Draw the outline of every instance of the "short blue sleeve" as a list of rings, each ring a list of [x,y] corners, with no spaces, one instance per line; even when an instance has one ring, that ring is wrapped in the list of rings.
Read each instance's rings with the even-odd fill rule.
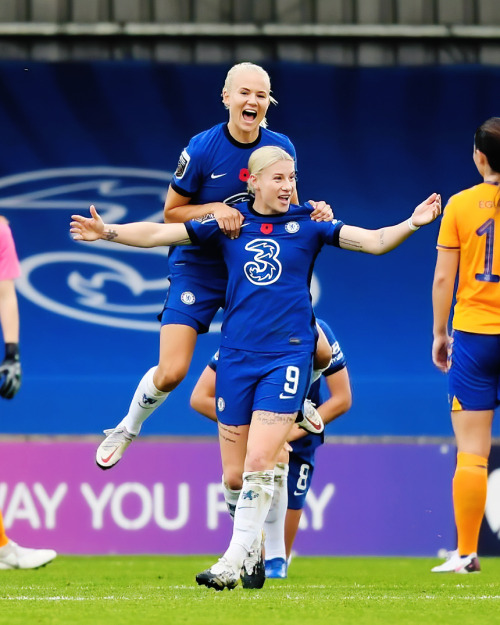
[[[320,319],[317,319],[318,324],[324,332],[327,339],[332,348],[332,359],[328,368],[322,373],[326,377],[339,371],[347,366],[346,359],[341,347],[329,325]]]
[[[171,182],[171,186],[176,192],[185,197],[191,197],[197,192],[203,181],[201,169],[199,165],[202,161],[200,154],[199,143],[196,137],[191,140],[189,144],[182,152],[179,158],[178,165]]]
[[[186,222],[185,225],[189,238],[193,244],[201,246],[211,246],[218,247],[223,236],[223,235],[213,215],[210,214],[203,217]]]
[[[334,220],[331,222],[321,222],[322,231],[322,235],[324,243],[337,247],[341,247],[339,241],[341,228],[345,225],[343,222],[338,220]]]

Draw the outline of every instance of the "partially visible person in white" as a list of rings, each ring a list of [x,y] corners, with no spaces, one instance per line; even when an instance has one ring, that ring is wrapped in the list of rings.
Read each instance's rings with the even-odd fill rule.
[[[21,368],[19,354],[19,313],[14,281],[20,274],[20,267],[11,230],[7,220],[0,216],[0,324],[5,347],[5,356],[0,366],[0,397],[12,400],[21,387]],[[55,550],[23,548],[7,537],[4,526],[2,514],[0,510],[0,570],[15,569],[29,569],[41,567],[52,561],[57,555]]]

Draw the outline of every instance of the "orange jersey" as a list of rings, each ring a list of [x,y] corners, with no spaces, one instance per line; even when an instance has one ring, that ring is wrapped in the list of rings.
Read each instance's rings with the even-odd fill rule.
[[[500,207],[495,206],[500,202],[500,186],[488,183],[481,183],[451,197],[444,211],[439,233],[437,246],[438,250],[458,250],[460,254],[458,283],[453,320],[453,328],[463,331],[486,334],[500,334]]]

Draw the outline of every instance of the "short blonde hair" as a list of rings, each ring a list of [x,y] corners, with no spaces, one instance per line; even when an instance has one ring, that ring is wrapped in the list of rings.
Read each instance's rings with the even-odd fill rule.
[[[283,149],[277,146],[265,146],[254,151],[249,158],[248,166],[249,174],[256,176],[264,170],[279,161],[294,161],[293,157]],[[247,187],[251,194],[255,192],[254,187],[248,179]]]
[[[271,94],[271,83],[269,75],[265,69],[258,65],[250,62],[242,62],[231,67],[227,74],[221,95],[224,101],[224,92],[230,93],[233,86],[234,77],[240,72],[246,70],[254,71],[262,75],[268,84],[268,91],[270,103],[277,105],[278,103],[276,99]],[[266,117],[264,117],[260,124],[264,129],[268,125]],[[226,109],[230,108],[223,102]]]

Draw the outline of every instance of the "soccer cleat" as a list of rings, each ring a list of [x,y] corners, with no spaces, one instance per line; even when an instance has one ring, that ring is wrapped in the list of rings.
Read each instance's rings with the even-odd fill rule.
[[[287,561],[283,558],[277,557],[265,561],[265,574],[266,578],[275,579],[283,579],[287,578]]]
[[[480,567],[479,560],[476,553],[472,553],[467,556],[460,557],[457,550],[448,553],[446,561],[442,564],[431,569],[431,572],[436,573],[452,573],[465,574],[469,573],[480,572]]]
[[[35,549],[22,547],[10,539],[7,544],[0,548],[0,570],[15,569],[36,569],[44,566],[51,562],[57,555],[56,551],[49,549]]]
[[[104,430],[106,437],[104,441],[99,446],[96,455],[96,462],[99,467],[104,470],[112,468],[122,457],[127,448],[137,435],[129,433],[124,426],[119,426],[115,428]]]
[[[319,434],[323,432],[324,428],[324,424],[322,419],[312,402],[308,398],[304,402],[303,409],[299,413],[296,419],[296,424],[307,431],[312,433]]]
[[[264,585],[266,577],[265,564],[264,564],[262,548],[263,544],[263,540],[259,542],[257,547],[252,549],[244,560],[243,563],[240,575],[243,588],[250,589],[261,589]]]
[[[203,585],[216,590],[221,591],[225,588],[234,589],[238,584],[240,577],[237,571],[232,566],[229,561],[222,557],[221,557],[216,564],[196,575],[196,581],[199,585]]]

